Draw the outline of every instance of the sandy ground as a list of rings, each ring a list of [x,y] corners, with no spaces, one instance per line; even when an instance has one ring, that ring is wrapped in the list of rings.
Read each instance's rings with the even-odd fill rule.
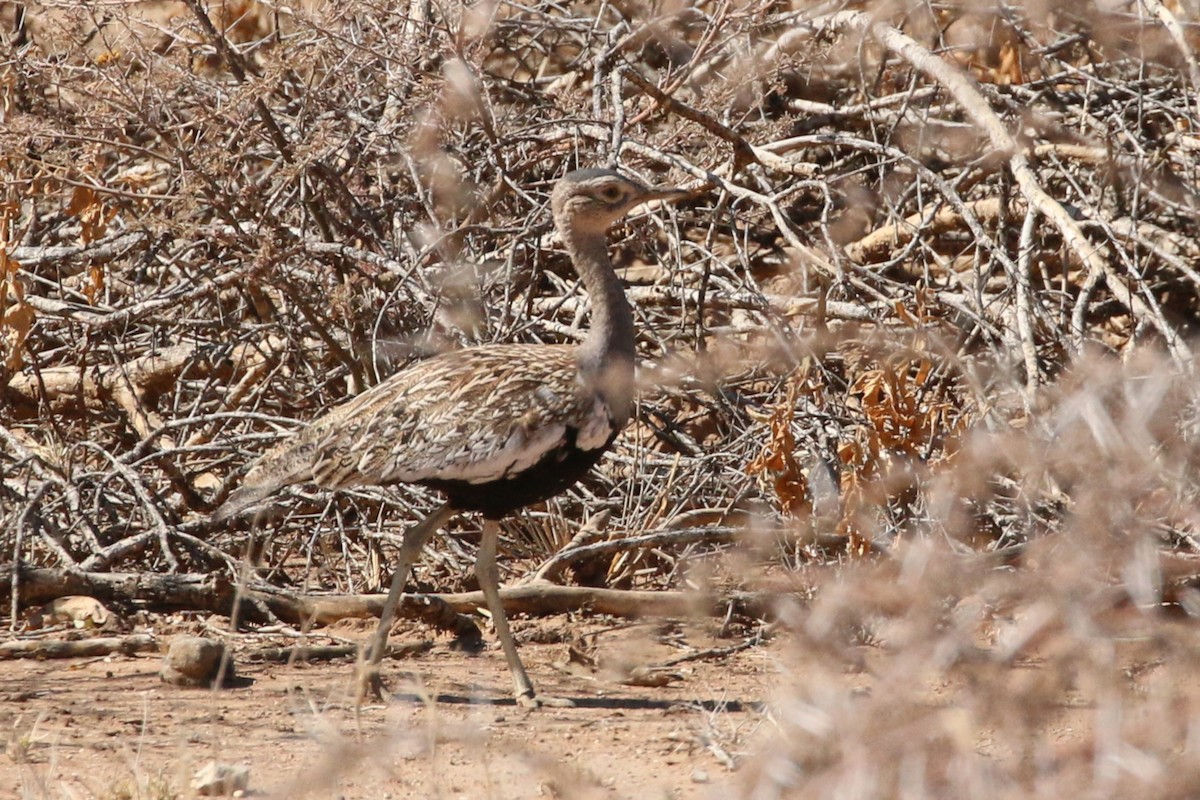
[[[771,645],[757,646],[718,659],[690,661],[671,667],[672,683],[658,687],[628,686],[588,669],[565,667],[568,647],[565,643],[523,645],[521,654],[540,693],[574,700],[575,708],[526,711],[511,702],[507,666],[493,638],[479,655],[453,651],[440,639],[423,655],[388,664],[392,702],[356,708],[351,690],[354,667],[348,661],[306,664],[250,663],[244,658],[261,644],[235,640],[241,686],[218,691],[176,688],[159,681],[159,655],[52,661],[11,661],[0,666],[0,721],[5,737],[5,757],[0,758],[0,796],[28,798],[192,798],[191,776],[209,760],[250,766],[249,796],[336,798],[708,798],[728,794],[729,759],[744,750],[764,721],[760,706],[777,674]],[[659,663],[695,648],[730,646],[738,640],[718,640],[701,630],[682,630],[667,638],[650,625],[600,631],[601,649],[611,661]]]

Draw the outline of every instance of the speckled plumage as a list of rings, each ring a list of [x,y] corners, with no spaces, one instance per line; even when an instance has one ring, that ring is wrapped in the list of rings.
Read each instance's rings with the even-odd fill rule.
[[[494,517],[562,491],[560,481],[547,482],[544,492],[520,485],[521,475],[543,460],[566,462],[572,448],[587,452],[604,450],[624,423],[578,369],[579,347],[507,344],[450,352],[414,364],[336,408],[260,458],[227,505],[238,510],[292,483],[311,482],[328,488],[405,483],[427,484],[446,492],[455,508],[488,512]],[[496,501],[481,504],[465,484],[477,487],[495,482]]]

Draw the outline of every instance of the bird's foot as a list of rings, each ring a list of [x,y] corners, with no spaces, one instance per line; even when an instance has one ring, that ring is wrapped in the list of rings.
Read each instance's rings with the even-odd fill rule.
[[[575,703],[569,699],[563,698],[534,695],[531,691],[525,693],[517,694],[515,698],[518,705],[528,709],[535,709],[544,707],[549,708],[570,708],[575,707]]]
[[[390,694],[384,682],[379,664],[360,664],[356,678],[358,705],[367,702],[386,702]]]

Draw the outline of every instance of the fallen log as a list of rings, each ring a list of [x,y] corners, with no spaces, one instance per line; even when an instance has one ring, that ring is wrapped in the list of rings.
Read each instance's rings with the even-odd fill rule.
[[[300,594],[253,580],[240,587],[221,574],[86,573],[60,569],[19,567],[17,574],[17,602],[23,607],[70,595],[88,595],[107,603],[121,603],[161,609],[182,609],[206,611],[258,623],[282,621],[297,626],[324,625],[346,618],[378,618],[387,594],[326,595]],[[769,613],[771,598],[768,594],[736,593],[722,599],[695,592],[632,590],[569,586],[537,581],[500,590],[507,613],[537,616],[583,611],[626,618],[725,615],[733,604],[735,612],[756,617]],[[481,591],[459,593],[406,594],[398,613],[403,618],[417,620],[460,635],[475,627],[469,615],[487,606]],[[0,566],[0,596],[11,596],[14,569]]]
[[[140,652],[150,652],[157,651],[159,647],[157,639],[150,634],[134,634],[129,636],[115,637],[105,637],[70,640],[44,639],[18,639],[0,643],[0,660],[100,657],[116,653],[129,655]]]

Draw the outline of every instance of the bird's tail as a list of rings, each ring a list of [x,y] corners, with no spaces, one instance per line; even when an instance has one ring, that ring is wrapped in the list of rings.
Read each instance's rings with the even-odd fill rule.
[[[294,436],[277,445],[255,461],[242,480],[239,486],[213,513],[211,519],[215,522],[225,521],[241,515],[264,501],[277,491],[286,486],[298,483],[312,482],[331,488],[337,488],[342,484],[325,481],[318,457],[318,441],[328,433],[319,426],[310,426]]]
[[[290,484],[313,479],[312,470],[305,460],[305,443],[290,441],[264,455],[254,464],[242,480],[240,486],[213,512],[212,521],[219,522],[229,520],[241,515],[261,503],[281,488]]]
[[[228,498],[213,512],[211,519],[215,522],[223,522],[236,518],[263,501],[273,493],[277,487],[266,485],[243,485],[230,494]]]

